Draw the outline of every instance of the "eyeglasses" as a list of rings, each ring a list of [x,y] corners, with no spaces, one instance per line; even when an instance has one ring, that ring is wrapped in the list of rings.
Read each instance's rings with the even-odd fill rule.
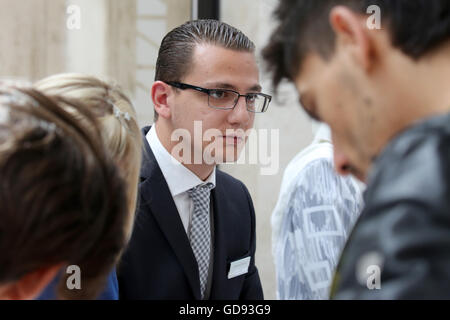
[[[245,97],[246,101],[247,111],[254,113],[262,113],[266,112],[271,101],[272,97],[269,95],[261,93],[249,93],[242,95],[236,91],[228,89],[209,89],[178,82],[165,82],[174,87],[182,90],[191,89],[204,93],[208,95],[208,105],[213,108],[225,110],[234,109],[237,104],[240,97]]]

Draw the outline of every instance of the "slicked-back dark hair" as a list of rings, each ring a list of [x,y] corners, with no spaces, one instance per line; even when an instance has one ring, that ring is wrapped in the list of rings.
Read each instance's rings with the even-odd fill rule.
[[[274,15],[279,24],[271,35],[269,44],[263,49],[262,55],[272,76],[273,85],[275,89],[283,79],[293,80],[297,75],[302,65],[302,61],[309,52],[319,53],[323,58],[328,59],[333,52],[335,41],[334,33],[329,22],[329,13],[334,6],[341,5],[347,6],[358,13],[365,15],[369,6],[376,5],[381,9],[383,27],[389,30],[393,45],[414,59],[418,59],[431,50],[450,39],[450,1],[446,0],[280,0]]]
[[[179,81],[189,72],[192,65],[192,57],[195,47],[200,44],[210,44],[237,51],[254,52],[255,46],[253,42],[243,33],[239,30],[223,22],[208,19],[189,21],[169,32],[163,39],[160,48],[156,64],[155,81]],[[155,111],[155,122],[159,116]]]

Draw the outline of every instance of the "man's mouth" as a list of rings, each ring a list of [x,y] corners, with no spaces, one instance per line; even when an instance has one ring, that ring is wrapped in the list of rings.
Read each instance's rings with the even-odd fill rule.
[[[237,145],[242,143],[245,141],[243,137],[235,135],[225,135],[221,137],[227,145]]]

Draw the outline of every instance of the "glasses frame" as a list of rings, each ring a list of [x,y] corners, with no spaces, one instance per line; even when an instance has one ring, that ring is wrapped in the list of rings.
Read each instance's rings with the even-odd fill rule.
[[[265,113],[268,109],[270,103],[272,99],[272,96],[265,94],[256,92],[254,93],[241,94],[235,90],[229,89],[221,89],[217,88],[213,89],[208,89],[188,84],[179,82],[169,81],[165,83],[173,87],[183,90],[190,89],[207,94],[208,96],[208,106],[215,109],[222,110],[230,110],[234,109],[239,101],[240,97],[245,97],[246,103],[246,107],[249,112],[256,113]],[[230,107],[220,107],[212,106],[209,101],[210,97],[210,93],[213,91],[224,91],[236,93],[237,97],[234,106]],[[265,98],[265,103],[263,111],[258,111],[250,110],[247,102],[250,95],[257,95],[261,96]]]

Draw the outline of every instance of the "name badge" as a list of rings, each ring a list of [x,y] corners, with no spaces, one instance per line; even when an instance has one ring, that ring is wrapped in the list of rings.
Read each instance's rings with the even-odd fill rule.
[[[231,261],[230,268],[228,275],[228,279],[230,279],[247,273],[248,271],[249,266],[251,258],[250,256],[245,258],[232,262]]]

